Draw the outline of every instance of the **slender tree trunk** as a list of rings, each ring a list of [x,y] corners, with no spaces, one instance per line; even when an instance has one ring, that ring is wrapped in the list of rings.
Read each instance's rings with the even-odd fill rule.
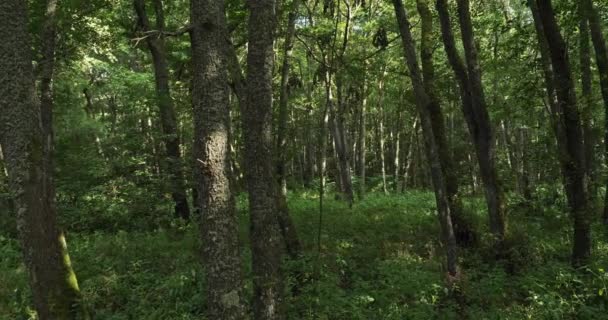
[[[283,58],[281,72],[280,92],[279,101],[279,110],[277,130],[277,137],[276,154],[277,158],[276,167],[277,177],[282,195],[285,196],[287,192],[285,165],[287,153],[286,151],[287,145],[287,126],[288,104],[289,98],[288,85],[290,69],[290,61],[292,53],[293,41],[295,33],[295,26],[297,7],[289,11],[283,50]]]
[[[422,31],[421,38],[421,56],[422,74],[425,88],[431,100],[431,104],[428,106],[436,142],[438,146],[439,155],[445,179],[447,195],[451,210],[452,221],[457,240],[460,245],[465,245],[473,240],[470,225],[463,216],[461,198],[459,194],[458,176],[454,166],[454,162],[450,155],[450,149],[447,144],[446,129],[443,112],[436,94],[434,80],[433,49],[434,43],[432,14],[429,7],[428,0],[417,0],[417,6],[420,14]]]
[[[406,164],[404,168],[403,178],[401,191],[405,192],[409,189],[407,188],[410,177],[414,163],[414,152],[416,145],[416,138],[418,135],[419,127],[419,123],[418,118],[415,118],[413,123],[407,150],[406,156],[404,160]]]
[[[281,270],[282,240],[277,219],[276,186],[273,175],[272,136],[271,128],[272,120],[272,79],[273,57],[273,37],[276,17],[274,0],[261,0],[248,3],[250,13],[248,31],[247,78],[246,103],[243,109],[243,131],[245,139],[245,158],[248,165],[246,169],[251,223],[251,241],[253,261],[253,280],[254,289],[253,312],[255,320],[279,320],[285,318],[284,297],[284,278]]]
[[[0,77],[0,142],[8,171],[10,188],[15,196],[18,229],[24,255],[24,260],[29,272],[29,278],[34,304],[38,319],[44,320],[59,319],[75,319],[80,316],[87,318],[80,305],[80,296],[77,279],[71,265],[64,236],[58,227],[52,181],[48,176],[52,174],[46,166],[45,162],[47,137],[43,135],[41,112],[40,106],[35,94],[28,26],[27,2],[18,0],[0,1],[0,57],[0,73],[4,76]],[[44,127],[49,128],[51,123],[45,123]]]
[[[595,161],[594,156],[594,146],[592,126],[592,111],[593,107],[591,66],[590,41],[588,21],[584,12],[584,7],[579,3],[579,64],[581,77],[582,99],[581,113],[583,128],[583,137],[585,148],[585,160],[587,179],[589,191],[591,195],[595,194],[594,190],[596,183],[595,184],[594,165]]]
[[[361,94],[362,95],[361,104],[361,108],[359,116],[359,127],[358,150],[358,158],[359,180],[359,197],[361,200],[365,196],[366,190],[366,147],[367,149],[366,143],[367,127],[366,129],[367,113],[367,78],[364,73],[364,81]]]
[[[195,130],[196,135],[194,141],[198,151],[195,169],[200,180],[196,181],[201,211],[200,227],[203,247],[202,254],[206,272],[206,285],[207,303],[206,316],[210,319],[244,319],[246,312],[242,289],[243,287],[235,200],[231,189],[230,166],[230,108],[224,49],[224,31],[226,27],[224,17],[224,4],[222,0],[192,0],[191,5],[191,14],[192,28],[191,35],[193,66],[193,88],[192,92]]]
[[[558,117],[563,126],[563,139],[557,139],[560,146],[560,161],[565,182],[565,188],[574,223],[573,249],[572,260],[575,266],[584,265],[589,259],[591,252],[591,244],[590,216],[585,179],[585,168],[583,134],[576,99],[574,84],[566,45],[560,33],[554,14],[553,8],[550,0],[536,0],[538,12],[535,16],[539,18],[542,24],[545,38],[548,46],[554,74],[554,82],[559,109]]]
[[[388,194],[388,191],[386,179],[386,172],[385,149],[384,124],[385,117],[384,112],[384,81],[386,74],[385,67],[384,65],[381,72],[381,76],[378,82],[378,108],[379,112],[378,119],[379,125],[378,129],[379,143],[379,149],[380,163],[382,179],[382,185],[384,194]]]
[[[521,193],[526,201],[532,201],[532,193],[530,185],[530,178],[531,174],[530,170],[528,148],[528,143],[529,139],[528,128],[523,128],[519,128],[519,143],[518,143],[520,151],[519,153],[520,159],[520,164],[519,166],[521,183],[520,187],[521,189]]]
[[[397,127],[400,126],[402,121],[401,118],[401,112],[398,112],[397,121],[395,125],[395,141],[394,145],[395,145],[393,157],[394,172],[393,173],[393,192],[398,193],[399,191],[399,181],[400,171],[401,165],[400,167],[401,143],[401,130]]]
[[[180,218],[188,220],[190,215],[190,211],[187,199],[180,152],[180,144],[177,126],[177,121],[169,84],[169,70],[163,32],[164,30],[164,17],[162,5],[162,0],[154,0],[154,6],[156,14],[156,27],[160,35],[147,35],[146,41],[152,57],[154,68],[157,102],[160,113],[161,126],[164,137],[164,142],[166,154],[167,174],[168,172],[173,201],[175,202],[175,215]],[[144,32],[152,31],[146,11],[145,4],[145,0],[134,0],[135,9],[138,16],[138,23]]]
[[[582,0],[581,2],[584,8],[588,21],[595,53],[597,66],[600,80],[600,87],[604,103],[605,117],[604,125],[605,123],[605,152],[604,157],[605,165],[608,165],[608,53],[604,36],[602,32],[602,26],[600,18],[597,11],[595,9],[591,0]],[[605,196],[603,217],[604,223],[608,225],[608,187]],[[608,186],[608,179],[605,185]]]
[[[444,45],[450,64],[460,85],[463,112],[473,139],[480,169],[481,177],[484,183],[486,201],[488,208],[490,230],[500,243],[504,237],[506,231],[504,194],[497,175],[494,140],[481,80],[481,73],[477,56],[477,51],[473,35],[473,30],[470,17],[468,0],[458,0],[458,14],[460,22],[462,37],[467,65],[463,63],[457,51],[451,25],[447,2],[447,0],[437,0],[437,9],[439,14]]]
[[[334,144],[334,149],[336,153],[336,165],[338,168],[340,187],[342,193],[349,206],[352,207],[354,196],[352,186],[350,162],[347,147],[347,143],[343,122],[343,102],[340,96],[337,100],[339,105],[337,111],[334,101],[332,86],[332,72],[326,72],[325,81],[327,98],[329,103],[328,106],[330,114],[332,133]],[[341,95],[341,85],[338,85],[337,91]]]
[[[446,263],[449,276],[448,278],[456,276],[458,272],[457,263],[456,241],[452,223],[452,218],[451,214],[452,210],[447,194],[446,177],[445,177],[440,158],[440,151],[437,144],[430,114],[430,106],[433,102],[429,95],[426,91],[418,64],[415,45],[410,29],[410,24],[401,0],[392,0],[396,15],[403,46],[404,54],[414,90],[416,105],[420,115],[427,156],[439,214],[438,216],[441,227],[442,239],[446,252]]]

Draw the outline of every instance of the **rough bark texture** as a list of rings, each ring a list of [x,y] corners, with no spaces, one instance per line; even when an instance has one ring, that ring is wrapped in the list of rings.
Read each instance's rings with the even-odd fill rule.
[[[255,319],[284,319],[284,279],[280,267],[283,248],[277,219],[276,196],[276,189],[273,173],[272,138],[271,134],[272,114],[273,36],[276,16],[274,0],[248,1],[250,11],[248,31],[247,78],[247,92],[243,115],[243,129],[245,141],[245,158],[248,165],[246,169],[251,225],[251,236],[254,293],[253,310]]]
[[[291,258],[297,258],[301,252],[301,245],[297,231],[290,215],[286,199],[286,194],[283,194],[282,184],[278,183],[274,186],[278,189],[275,193],[276,197],[276,212],[281,234],[283,238],[287,252]],[[225,41],[225,53],[227,57],[227,67],[232,89],[237,98],[242,114],[246,113],[245,108],[247,96],[247,86],[238,59],[236,52],[229,38],[227,29],[224,35]],[[275,153],[280,153],[281,151],[275,149]],[[286,163],[283,163],[283,170]],[[283,159],[279,161],[285,161],[285,157]]]
[[[574,82],[572,76],[566,45],[560,33],[554,14],[553,8],[550,0],[537,0],[538,12],[535,16],[540,18],[544,31],[544,36],[547,42],[554,74],[553,82],[555,86],[559,112],[557,116],[562,124],[565,140],[559,139],[558,143],[561,151],[559,157],[565,182],[565,188],[574,223],[574,228],[572,261],[575,266],[583,265],[587,262],[591,252],[590,212],[588,206],[587,192],[585,180],[585,170],[584,147],[580,116],[577,107]]]
[[[18,230],[24,255],[24,260],[29,272],[29,278],[35,309],[40,320],[75,319],[81,311],[79,305],[80,295],[76,278],[71,266],[64,237],[58,228],[51,182],[47,175],[52,174],[45,169],[44,157],[45,155],[44,138],[42,134],[40,106],[35,94],[28,26],[26,1],[11,0],[0,2],[0,89],[0,139],[8,173],[10,188],[15,200]]]
[[[594,8],[591,0],[581,0],[584,12],[587,18],[591,33],[591,37],[595,52],[596,60],[600,81],[600,87],[604,103],[605,117],[605,149],[604,160],[606,165],[608,165],[608,52],[604,36],[602,32],[602,25],[598,13]],[[603,218],[605,224],[608,224],[608,188],[605,196]],[[608,187],[608,180],[606,184]]]
[[[169,83],[169,71],[163,33],[164,29],[164,18],[161,0],[154,0],[154,6],[156,14],[156,30],[159,34],[150,34],[145,38],[153,60],[157,100],[160,116],[161,127],[163,132],[166,155],[166,168],[169,178],[173,201],[175,202],[175,216],[188,220],[191,212],[187,201],[180,150],[180,142],[177,130],[177,123],[174,105],[171,95]],[[140,27],[144,32],[148,32],[152,31],[145,7],[145,0],[134,0],[135,9],[138,16],[138,23]]]
[[[427,157],[431,173],[431,177],[438,209],[438,216],[441,227],[442,241],[445,247],[447,260],[447,270],[450,275],[454,276],[458,273],[457,262],[456,242],[452,224],[451,209],[447,194],[447,190],[444,173],[441,165],[440,154],[433,129],[429,106],[433,103],[431,99],[426,91],[418,64],[415,45],[410,29],[410,24],[401,0],[392,0],[394,6],[402,42],[405,58],[414,90],[416,104],[420,117],[425,144]]]
[[[203,258],[206,275],[207,310],[206,315],[208,319],[244,319],[246,310],[242,295],[243,288],[236,209],[229,176],[230,168],[229,132],[230,110],[224,48],[224,4],[222,0],[193,0],[191,4],[193,71],[193,89],[192,93],[195,131],[195,142],[198,151],[195,169],[200,180],[196,182],[201,211],[201,220],[200,224],[203,249]]]
[[[469,0],[458,0],[458,14],[460,23],[462,39],[465,51],[466,67],[462,61],[457,51],[451,25],[447,2],[446,0],[437,0],[437,8],[440,18],[443,42],[451,66],[458,80],[461,93],[463,112],[472,137],[474,142],[482,179],[484,183],[485,193],[488,210],[490,230],[500,242],[504,237],[506,231],[505,203],[503,190],[497,176],[495,147],[490,119],[488,113],[482,84],[480,67],[477,56],[477,51],[473,35],[473,30],[469,10]]]

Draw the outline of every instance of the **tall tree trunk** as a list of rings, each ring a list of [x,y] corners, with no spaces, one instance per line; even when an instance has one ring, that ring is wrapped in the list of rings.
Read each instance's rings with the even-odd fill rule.
[[[367,148],[366,143],[367,127],[366,129],[367,113],[367,78],[365,73],[364,77],[361,95],[362,95],[361,102],[361,107],[359,117],[359,124],[358,151],[358,158],[359,180],[359,197],[361,200],[365,196],[366,190],[366,148]],[[367,72],[365,68],[364,73]]]
[[[238,224],[235,202],[231,188],[230,169],[230,107],[224,48],[224,33],[225,27],[223,0],[192,0],[191,5],[191,13],[192,29],[191,34],[193,69],[193,87],[192,91],[195,133],[194,142],[198,151],[195,169],[200,180],[196,182],[201,211],[200,229],[203,247],[202,254],[206,272],[207,319],[244,319],[246,311],[242,290],[243,286],[238,234]]]
[[[591,66],[590,42],[588,21],[585,14],[583,5],[579,3],[579,64],[581,77],[582,99],[581,113],[583,129],[583,138],[585,147],[585,161],[588,186],[590,194],[593,196],[596,183],[595,184],[594,165],[595,161],[594,156],[594,146],[592,126],[592,111],[593,107]]]
[[[248,30],[247,78],[246,103],[243,109],[243,131],[245,139],[245,156],[248,165],[246,169],[251,225],[251,238],[253,270],[253,313],[256,320],[265,320],[284,319],[284,279],[281,269],[282,241],[277,218],[276,189],[273,175],[272,136],[272,79],[273,57],[273,36],[276,16],[274,0],[261,0],[248,3],[250,12]]]
[[[470,17],[468,0],[458,0],[458,14],[460,22],[462,38],[465,50],[465,56],[467,63],[466,68],[457,51],[451,25],[447,2],[447,0],[437,0],[437,7],[441,23],[442,36],[448,59],[459,83],[461,94],[463,112],[473,139],[480,169],[481,177],[484,183],[486,201],[488,208],[490,230],[500,243],[505,236],[506,224],[504,195],[497,174],[493,134],[483,90],[480,67],[477,57],[477,51],[473,35],[473,30]]]
[[[274,191],[276,206],[274,211],[277,216],[280,230],[286,245],[287,253],[293,258],[297,257],[301,251],[301,246],[297,232],[289,213],[285,195],[282,193],[278,184],[274,184],[278,190]],[[225,39],[225,53],[227,57],[227,67],[231,82],[232,89],[236,96],[240,106],[241,114],[245,116],[248,93],[248,87],[244,78],[242,72],[235,49],[230,41],[227,28],[224,35]],[[270,130],[270,124],[268,128]]]
[[[458,272],[457,263],[456,241],[452,224],[452,218],[451,214],[452,210],[447,194],[446,177],[445,177],[440,158],[440,153],[433,129],[432,121],[430,113],[430,106],[433,102],[426,91],[418,64],[415,45],[410,29],[410,24],[401,0],[393,0],[397,20],[401,37],[405,58],[414,90],[416,105],[420,116],[427,154],[438,211],[438,216],[441,227],[442,239],[446,252],[446,262],[448,274],[455,277]]]
[[[472,241],[472,233],[470,225],[463,216],[462,204],[459,192],[458,178],[456,170],[454,166],[454,162],[450,155],[450,149],[447,143],[445,120],[436,92],[434,80],[435,76],[433,61],[433,49],[434,43],[432,14],[429,7],[428,0],[417,0],[417,7],[420,14],[422,31],[421,38],[421,59],[423,82],[431,101],[428,107],[433,127],[433,132],[438,146],[439,156],[445,179],[447,195],[451,210],[452,221],[457,240],[460,245],[465,245]]]
[[[351,208],[355,197],[354,196],[352,185],[350,161],[349,158],[350,156],[347,149],[348,142],[346,140],[346,136],[343,123],[344,103],[341,96],[341,84],[339,78],[337,81],[337,86],[338,98],[334,100],[332,86],[332,73],[327,70],[325,78],[326,90],[331,121],[332,135],[334,139],[334,149],[337,155],[336,160],[337,164],[341,190],[346,201]],[[337,111],[333,101],[337,99],[338,106]]]
[[[76,319],[80,312],[82,317],[86,317],[80,306],[80,294],[76,277],[71,265],[64,237],[58,226],[52,180],[47,176],[53,174],[46,168],[45,159],[46,142],[41,123],[41,109],[35,93],[26,1],[12,0],[0,2],[0,57],[0,73],[4,76],[0,77],[0,142],[8,171],[10,188],[15,196],[18,229],[24,256],[24,260],[29,272],[29,279],[35,309],[40,320],[61,319]],[[48,128],[51,124],[46,122],[44,126]]]
[[[174,210],[176,217],[188,220],[190,215],[190,211],[187,199],[180,150],[180,142],[177,127],[176,115],[169,84],[169,71],[163,31],[164,31],[164,16],[162,4],[162,0],[153,0],[156,16],[156,26],[158,35],[151,34],[146,37],[146,41],[152,57],[154,68],[157,102],[159,110],[161,126],[164,137],[163,139],[166,153],[166,169],[169,176],[169,180],[171,188],[172,197],[175,204]],[[146,11],[145,4],[145,0],[134,0],[134,4],[135,10],[138,16],[138,23],[143,32],[151,32],[151,26]]]
[[[382,66],[381,75],[378,84],[378,108],[379,112],[378,116],[379,128],[378,126],[379,145],[379,149],[380,163],[382,179],[382,185],[384,194],[388,194],[388,191],[386,177],[386,169],[385,148],[384,125],[385,118],[384,111],[384,81],[386,74],[386,67]]]
[[[414,151],[416,147],[416,138],[418,135],[419,127],[419,123],[418,118],[415,118],[412,127],[412,131],[411,131],[405,159],[405,163],[401,191],[405,193],[408,189],[408,183],[410,178],[410,174],[414,165],[415,161],[414,160],[415,156]]]
[[[287,252],[292,259],[296,259],[300,255],[301,247],[297,231],[289,214],[289,210],[286,197],[287,195],[286,174],[287,148],[287,127],[288,105],[289,96],[288,87],[291,54],[295,32],[295,23],[298,3],[297,1],[292,4],[294,7],[288,15],[287,29],[284,42],[283,56],[283,60],[281,72],[281,78],[279,104],[279,111],[277,131],[277,141],[275,153],[276,163],[277,184],[278,192],[276,193],[277,199],[278,220],[281,232],[285,241]]]
[[[545,38],[548,46],[554,74],[554,82],[558,104],[559,113],[557,115],[563,127],[563,139],[558,139],[560,154],[559,158],[565,182],[565,188],[574,223],[572,262],[576,266],[584,265],[588,260],[591,253],[591,245],[590,214],[588,206],[588,198],[585,180],[585,170],[584,147],[580,118],[577,106],[574,84],[566,45],[560,33],[554,14],[553,8],[550,0],[536,0],[538,12],[535,16],[539,18],[542,24]]]
[[[279,103],[279,110],[277,130],[277,136],[276,155],[277,159],[276,166],[277,177],[282,195],[285,196],[287,192],[285,167],[287,152],[286,153],[287,141],[287,121],[289,96],[288,85],[290,69],[290,61],[292,53],[293,41],[295,33],[295,27],[297,6],[289,12],[284,42],[283,53],[283,58],[281,72]]]
[[[582,4],[588,20],[592,40],[594,48],[600,81],[600,87],[604,103],[605,117],[604,125],[605,123],[605,149],[604,160],[606,165],[608,166],[608,51],[606,47],[606,43],[602,31],[602,26],[600,18],[597,11],[594,8],[591,0],[581,0]],[[605,196],[603,217],[604,223],[608,225],[608,188]],[[608,179],[606,185],[608,186]]]

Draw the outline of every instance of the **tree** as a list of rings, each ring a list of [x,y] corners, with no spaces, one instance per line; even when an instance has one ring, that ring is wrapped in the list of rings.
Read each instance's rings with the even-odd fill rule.
[[[452,224],[452,209],[447,195],[446,178],[441,163],[439,146],[436,140],[430,113],[430,106],[433,102],[425,88],[419,67],[414,41],[410,31],[410,24],[401,0],[392,0],[395,11],[404,52],[404,54],[414,91],[416,103],[421,122],[425,144],[427,158],[430,163],[430,168],[440,224],[443,244],[446,250],[447,264],[447,270],[450,276],[454,276],[458,273],[456,245],[456,241]]]
[[[245,315],[245,306],[242,295],[242,276],[235,202],[230,183],[229,116],[230,106],[228,96],[228,87],[224,49],[225,43],[225,32],[224,3],[220,0],[194,0],[191,4],[191,15],[192,29],[191,34],[193,69],[193,90],[192,94],[194,115],[196,154],[196,171],[200,181],[196,181],[201,211],[200,225],[203,248],[203,260],[205,264],[207,303],[206,317],[210,319],[243,319]]]
[[[590,215],[587,192],[583,137],[580,117],[577,105],[574,83],[572,76],[569,58],[566,45],[560,33],[551,1],[547,0],[536,0],[536,7],[532,7],[539,12],[533,16],[541,20],[544,34],[548,47],[553,70],[553,79],[557,100],[557,110],[556,119],[561,123],[558,141],[560,152],[559,158],[564,178],[566,193],[574,224],[572,260],[573,265],[578,266],[584,265],[588,260],[591,253],[591,242]]]
[[[41,106],[35,94],[28,25],[27,2],[18,0],[0,2],[0,57],[0,70],[3,75],[0,79],[0,141],[9,177],[9,183],[15,202],[19,235],[24,253],[24,260],[29,272],[29,279],[36,311],[39,319],[76,319],[78,314],[85,315],[80,304],[80,294],[77,280],[70,261],[64,236],[58,227],[51,173],[44,160],[47,153],[41,123]],[[45,122],[44,127],[48,128],[51,124]]]
[[[466,67],[462,61],[457,51],[451,25],[447,2],[446,0],[437,0],[437,8],[441,22],[442,35],[445,49],[451,66],[459,83],[463,110],[476,150],[481,176],[484,183],[486,201],[488,210],[490,230],[500,242],[504,237],[506,231],[504,194],[497,175],[493,133],[485,99],[477,50],[474,38],[468,0],[458,0],[458,14],[465,54]]]
[[[421,62],[423,82],[426,91],[429,95],[431,102],[428,106],[433,127],[433,131],[438,148],[440,160],[445,178],[447,197],[450,204],[452,221],[456,238],[460,245],[466,245],[473,241],[474,235],[468,222],[463,216],[461,196],[459,190],[458,178],[454,164],[447,141],[445,124],[443,111],[436,93],[435,78],[435,69],[433,63],[433,18],[427,0],[417,0],[417,8],[421,18]]]
[[[166,154],[166,167],[171,188],[172,197],[175,204],[175,216],[187,220],[191,214],[187,200],[180,153],[180,141],[177,128],[177,123],[175,110],[169,84],[169,72],[165,42],[165,30],[164,13],[162,0],[153,0],[154,7],[156,15],[156,30],[152,30],[145,6],[145,0],[134,0],[135,10],[138,16],[138,25],[144,34],[145,39],[153,59],[157,101],[164,138],[163,138]]]
[[[283,248],[277,218],[276,191],[273,169],[272,140],[272,99],[273,39],[276,17],[274,0],[249,1],[248,37],[246,102],[243,108],[242,120],[245,146],[246,174],[250,213],[254,295],[253,306],[254,319],[262,320],[285,319],[283,303],[284,279],[280,267]]]

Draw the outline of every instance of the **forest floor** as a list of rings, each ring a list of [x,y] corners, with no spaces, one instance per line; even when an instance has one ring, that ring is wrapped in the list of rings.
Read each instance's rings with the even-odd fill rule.
[[[318,199],[314,193],[300,192],[289,195],[289,206],[304,246],[305,256],[299,261],[285,263],[286,271],[299,271],[305,280],[298,296],[288,301],[290,319],[607,319],[608,295],[608,245],[599,225],[595,226],[594,261],[585,271],[575,271],[569,266],[570,246],[570,223],[562,204],[541,200],[526,206],[513,199],[510,204],[510,262],[496,261],[489,240],[481,236],[476,247],[461,251],[462,278],[459,299],[450,298],[442,280],[442,251],[439,245],[433,194],[414,191],[399,195],[369,194],[351,208],[328,196],[323,219],[320,256],[317,251]],[[202,290],[204,280],[200,262],[198,232],[195,226],[175,225],[150,231],[82,232],[68,234],[70,254],[79,279],[85,302],[95,311],[95,319],[200,319],[204,307]],[[14,320],[29,319],[29,291],[17,241],[0,235],[0,319]],[[466,198],[465,209],[482,235],[487,233],[484,203],[481,198]],[[238,202],[243,248],[247,247],[247,217],[245,197],[239,197]],[[250,252],[244,248],[242,254],[249,275]],[[246,282],[246,292],[251,295],[251,282]]]

